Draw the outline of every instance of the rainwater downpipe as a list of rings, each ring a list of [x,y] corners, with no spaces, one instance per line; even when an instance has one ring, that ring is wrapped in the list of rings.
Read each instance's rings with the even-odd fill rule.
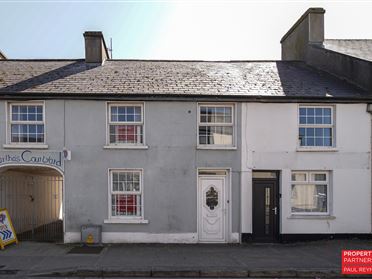
[[[372,232],[372,104],[367,104],[367,112],[370,113],[371,116],[370,121],[370,130],[371,128],[370,137],[370,148],[369,152],[370,160],[370,169],[371,177],[370,175],[371,183],[371,234]]]

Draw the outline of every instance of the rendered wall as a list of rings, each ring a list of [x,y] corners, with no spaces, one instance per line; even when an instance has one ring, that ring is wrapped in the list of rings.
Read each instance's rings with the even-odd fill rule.
[[[371,182],[370,155],[371,123],[370,116],[366,111],[366,104],[339,104],[335,105],[336,116],[335,120],[336,150],[327,152],[306,152],[297,150],[298,126],[298,104],[270,104],[244,103],[242,107],[242,227],[242,233],[252,233],[252,170],[280,170],[280,191],[282,195],[280,202],[280,231],[285,234],[296,233],[371,233]],[[290,212],[291,185],[290,180],[291,170],[327,170],[331,172],[330,205],[331,217],[302,217],[295,219]]]
[[[370,116],[366,111],[366,104],[336,104],[336,132],[337,152],[297,152],[297,104],[273,104],[247,103],[237,106],[237,127],[238,135],[237,150],[200,150],[196,149],[197,113],[197,102],[145,102],[145,122],[146,144],[150,147],[144,150],[104,149],[106,141],[106,101],[75,101],[49,100],[45,102],[47,141],[50,150],[61,150],[64,146],[72,151],[72,161],[65,161],[65,241],[79,241],[80,226],[84,224],[101,224],[107,240],[114,238],[122,241],[129,240],[139,242],[150,239],[161,242],[169,241],[178,242],[195,242],[197,227],[197,168],[232,168],[232,233],[251,233],[252,169],[281,170],[281,233],[360,233],[371,232],[370,128]],[[148,224],[103,224],[108,217],[108,168],[144,168],[144,219],[150,220]],[[290,219],[290,170],[331,170],[333,182],[331,186],[332,214],[336,219]],[[0,144],[5,144],[5,102],[0,102]],[[240,151],[240,140],[243,144]]]
[[[187,234],[185,238],[193,237],[187,241],[196,241],[195,236],[197,229],[197,168],[210,167],[232,168],[232,217],[232,232],[239,232],[239,180],[240,154],[239,150],[196,150],[197,134],[197,102],[145,102],[145,132],[146,144],[149,148],[144,150],[104,149],[106,141],[106,102],[91,101],[66,101],[66,145],[72,152],[72,160],[66,163],[66,232],[79,232],[81,225],[90,223],[103,225],[103,232],[138,232],[154,234]],[[144,216],[149,224],[103,224],[104,220],[108,218],[108,168],[143,168],[144,178]]]
[[[196,149],[197,137],[197,102],[145,102],[145,137],[148,148],[143,150],[123,149],[105,149],[106,139],[106,101],[80,101],[46,100],[45,104],[46,118],[46,140],[50,150],[61,150],[64,146],[72,152],[72,161],[65,161],[65,241],[80,241],[80,225],[89,224],[103,225],[104,241],[117,241],[159,241],[192,242],[197,241],[197,168],[231,168],[232,186],[232,232],[237,233],[239,229],[240,211],[239,184],[240,154],[239,149],[233,150],[200,150]],[[109,215],[108,168],[143,168],[144,180],[144,218],[150,222],[147,224],[103,224]],[[0,131],[6,131],[5,102],[0,102]],[[1,133],[1,145],[5,143],[5,132]],[[237,119],[240,120],[240,109],[237,105]],[[136,231],[143,234],[129,234]],[[236,139],[240,139],[239,133]]]

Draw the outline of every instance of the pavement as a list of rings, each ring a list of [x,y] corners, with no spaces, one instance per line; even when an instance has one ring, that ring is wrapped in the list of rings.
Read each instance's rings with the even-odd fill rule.
[[[355,249],[372,250],[372,240],[330,240],[323,241],[294,243],[284,244],[182,244],[119,244],[105,245],[102,251],[98,254],[72,254],[68,253],[75,245],[67,245],[48,243],[22,242],[17,245],[7,246],[5,250],[0,250],[0,278],[57,277],[147,277],[169,278],[188,277],[194,278],[205,277],[216,277],[235,278],[239,277],[260,278],[341,278],[341,249]]]

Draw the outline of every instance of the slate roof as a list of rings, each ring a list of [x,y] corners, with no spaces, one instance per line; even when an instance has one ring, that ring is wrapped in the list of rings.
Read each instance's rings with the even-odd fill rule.
[[[159,96],[168,95],[199,96],[238,96],[245,97],[260,96],[265,97],[269,96],[304,97],[322,97],[357,98],[366,97],[366,92],[328,74],[308,67],[303,62],[287,61],[204,62],[200,61],[161,61],[111,60],[105,61],[104,65],[88,64],[81,60],[0,60],[0,95],[37,93],[50,95],[73,94],[79,94],[87,96],[98,94],[119,95],[136,95]]]
[[[327,49],[346,54],[355,57],[372,62],[372,39],[360,39],[362,40],[354,39],[341,40],[339,39],[326,39],[324,42],[324,47]]]

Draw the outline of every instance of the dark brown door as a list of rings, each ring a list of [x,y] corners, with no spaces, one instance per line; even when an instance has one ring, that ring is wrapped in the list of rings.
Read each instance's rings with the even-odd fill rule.
[[[253,182],[253,240],[257,241],[270,242],[274,242],[278,240],[279,228],[279,218],[278,195],[278,184],[276,179],[268,180],[270,179],[254,179]]]

